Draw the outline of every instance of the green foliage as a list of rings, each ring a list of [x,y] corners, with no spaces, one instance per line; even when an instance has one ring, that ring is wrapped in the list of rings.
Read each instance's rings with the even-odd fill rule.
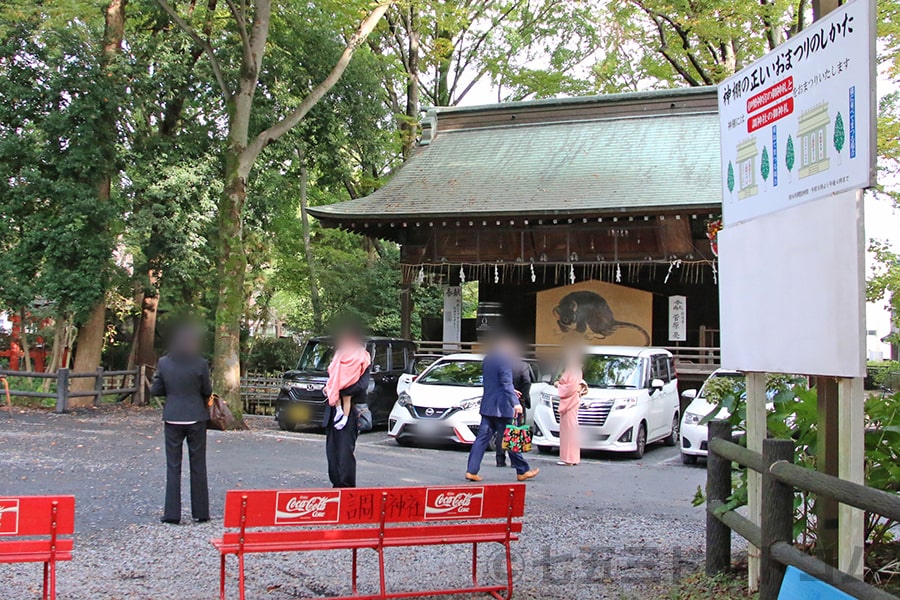
[[[845,141],[845,132],[842,114],[838,112],[835,118],[834,126],[833,141],[835,149],[840,153],[844,147]]]
[[[785,164],[788,170],[788,171],[792,171],[793,167],[795,163],[795,154],[793,138],[789,134],[786,146],[785,157]]]
[[[735,177],[733,165],[730,160],[728,164],[727,175],[727,184],[729,192],[733,192],[735,184]]]
[[[24,306],[39,296],[54,304],[57,313],[83,317],[105,295],[113,277],[112,253],[123,210],[120,196],[114,192],[110,201],[98,202],[99,183],[117,171],[119,131],[109,125],[109,114],[119,102],[118,78],[101,69],[95,21],[72,21],[63,26],[41,30],[44,14],[23,11],[0,12],[0,27],[5,33],[0,44],[0,141],[0,250],[5,258],[0,263],[0,300],[12,307]]]
[[[768,151],[767,146],[764,146],[762,150],[760,162],[760,172],[762,176],[764,181],[767,181],[771,170],[771,165]]]
[[[900,257],[887,243],[873,240],[869,244],[869,251],[874,257],[872,272],[867,281],[866,290],[866,298],[868,302],[884,302],[891,311],[893,330],[887,338],[893,344],[900,343],[900,300]]]
[[[252,373],[277,375],[295,367],[300,355],[300,347],[294,339],[281,337],[283,338],[261,338],[255,340],[245,362],[246,370]]]
[[[793,440],[796,445],[794,463],[815,470],[818,451],[817,426],[819,420],[816,389],[808,387],[804,378],[769,373],[766,384],[767,395],[772,406],[767,411],[767,437]],[[900,490],[900,398],[899,392],[891,396],[871,395],[866,402],[866,426],[865,441],[866,485],[892,493]],[[721,378],[710,380],[704,389],[705,398],[718,407],[704,422],[723,408],[731,412],[727,420],[737,429],[744,428],[746,421],[746,386],[744,378]],[[810,494],[797,492],[795,499],[795,537],[808,544],[815,539],[815,498]],[[891,530],[895,523],[867,515],[866,540],[877,546],[891,541]],[[742,471],[736,480],[733,495],[727,504],[729,510],[745,505],[747,498],[746,471]]]

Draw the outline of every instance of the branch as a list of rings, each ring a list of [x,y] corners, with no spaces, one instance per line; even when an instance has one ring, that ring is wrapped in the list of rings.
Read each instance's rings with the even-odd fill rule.
[[[383,16],[392,2],[388,1],[375,8],[360,25],[349,41],[329,75],[321,82],[303,99],[298,107],[281,120],[257,135],[244,151],[246,164],[252,164],[261,151],[270,143],[276,140],[289,131],[303,119],[306,115],[337,83],[349,64],[356,50],[366,39]]]
[[[247,30],[244,12],[235,5],[233,0],[225,0],[236,22],[239,36],[241,40],[243,49],[245,54],[249,56],[250,48],[250,42]]]
[[[181,29],[201,48],[210,60],[211,66],[217,82],[226,102],[230,101],[232,94],[225,81],[224,73],[211,45],[200,36],[185,20],[180,17],[174,9],[170,6],[166,0],[156,0],[161,7],[177,25]]]

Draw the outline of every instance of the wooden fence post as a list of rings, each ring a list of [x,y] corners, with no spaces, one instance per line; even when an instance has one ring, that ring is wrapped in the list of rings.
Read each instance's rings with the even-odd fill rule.
[[[63,413],[67,410],[69,387],[69,368],[59,368],[57,371],[57,395],[55,413]]]
[[[765,439],[763,443],[763,458],[764,468],[761,485],[763,504],[761,527],[760,581],[759,600],[777,600],[784,575],[786,567],[772,557],[771,546],[777,542],[785,542],[789,544],[793,543],[794,499],[793,487],[780,482],[770,472],[771,465],[779,461],[794,462],[794,441],[788,440]]]
[[[96,372],[95,381],[95,390],[96,394],[93,401],[94,406],[99,406],[101,402],[104,379],[103,375],[104,371],[103,367],[98,367]]]
[[[732,492],[732,475],[731,461],[719,456],[710,449],[707,460],[707,480],[706,551],[706,573],[711,576],[721,573],[730,567],[731,561],[731,530],[711,513],[709,506],[718,503],[725,503]],[[732,432],[732,427],[729,422],[722,420],[713,420],[708,425],[708,440],[721,439],[731,440]]]
[[[146,365],[140,363],[134,380],[134,386],[136,390],[134,397],[133,403],[139,406],[143,406],[146,402]]]

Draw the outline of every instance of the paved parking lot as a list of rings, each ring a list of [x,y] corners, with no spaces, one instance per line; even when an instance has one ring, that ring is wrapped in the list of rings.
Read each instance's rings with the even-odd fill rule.
[[[217,555],[207,542],[221,530],[222,501],[227,488],[327,487],[322,435],[315,433],[280,433],[269,418],[249,418],[250,432],[210,433],[209,463],[213,521],[205,525],[160,526],[164,476],[162,430],[158,410],[108,409],[70,415],[31,412],[16,415],[13,421],[0,418],[0,465],[4,494],[75,493],[77,500],[76,561],[60,566],[59,598],[209,598],[215,596]],[[696,567],[702,558],[704,512],[690,501],[706,476],[702,468],[681,466],[677,449],[653,445],[640,462],[607,455],[589,455],[578,468],[556,467],[556,456],[528,455],[542,475],[528,485],[525,530],[517,549],[517,599],[542,599],[653,597],[664,584]],[[467,450],[455,448],[402,448],[381,432],[362,435],[358,447],[360,485],[457,484],[463,480]],[[251,557],[248,564],[250,598],[294,598],[312,594],[333,595],[348,587],[343,553]],[[467,567],[465,548],[431,548],[393,551],[389,579],[397,587],[411,587],[422,578],[464,581]],[[40,568],[33,565],[0,566],[0,598],[22,598],[37,592]],[[515,481],[513,469],[498,469],[488,456],[482,472],[487,482]],[[500,577],[500,553],[483,552],[483,564],[488,577]],[[374,585],[374,573],[366,573],[366,561],[362,562],[363,582]]]

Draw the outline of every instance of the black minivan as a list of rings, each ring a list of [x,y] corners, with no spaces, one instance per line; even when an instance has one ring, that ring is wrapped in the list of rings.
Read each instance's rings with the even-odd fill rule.
[[[322,426],[326,402],[323,391],[327,378],[327,369],[335,351],[331,337],[316,337],[308,340],[302,352],[296,369],[283,374],[283,384],[276,401],[275,417],[281,429],[289,431],[298,427],[317,428]],[[372,358],[371,368],[373,384],[368,393],[367,402],[373,417],[374,427],[386,426],[389,415],[397,398],[396,390],[399,377],[411,362],[416,352],[416,344],[409,340],[381,337],[366,337],[365,341]]]

